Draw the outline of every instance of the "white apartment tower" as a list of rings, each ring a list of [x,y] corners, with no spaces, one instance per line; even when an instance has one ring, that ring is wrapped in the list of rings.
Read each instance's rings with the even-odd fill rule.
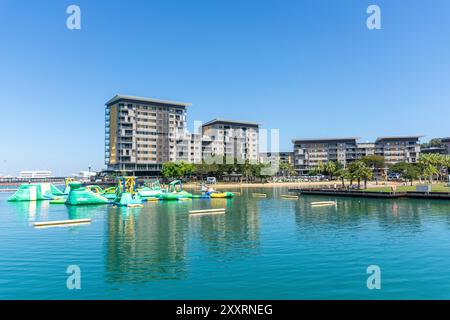
[[[217,156],[222,156],[229,158],[241,160],[258,161],[259,155],[259,124],[254,122],[248,122],[232,120],[214,119],[202,125],[203,142],[202,145],[204,159],[205,158]]]

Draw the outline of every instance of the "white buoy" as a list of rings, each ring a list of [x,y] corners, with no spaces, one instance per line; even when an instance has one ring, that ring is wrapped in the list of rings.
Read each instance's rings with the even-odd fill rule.
[[[190,216],[208,215],[215,214],[225,214],[226,210],[225,208],[216,208],[218,209],[214,209],[196,210],[190,210],[189,212]]]
[[[337,202],[335,201],[323,201],[319,202],[313,202],[311,203],[312,207],[316,207],[329,206],[336,206],[337,204]]]
[[[267,197],[267,194],[259,193],[252,193],[252,196],[255,197],[260,197],[264,198]]]
[[[91,222],[91,219],[74,219],[72,220],[65,220],[53,221],[35,222],[33,225],[34,227],[39,228],[49,227],[68,226],[75,225],[86,224]]]
[[[280,195],[280,198],[284,199],[288,199],[297,200],[299,197],[295,195]]]

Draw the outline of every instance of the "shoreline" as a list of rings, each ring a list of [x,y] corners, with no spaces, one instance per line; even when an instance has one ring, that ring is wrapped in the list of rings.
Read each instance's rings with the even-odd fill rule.
[[[312,182],[278,182],[256,183],[225,183],[221,182],[215,184],[211,184],[212,187],[216,189],[219,188],[262,188],[285,187],[308,187],[329,186],[333,186],[336,184],[337,187],[341,187],[343,182],[335,180],[336,181]],[[371,182],[367,184],[368,188],[386,187],[393,186],[400,186],[404,183],[390,182],[380,182],[377,184]],[[201,183],[195,182],[197,183],[184,183],[182,188],[196,188],[200,187]],[[346,187],[350,183],[346,182]]]
[[[292,187],[327,187],[336,185],[339,189],[342,185],[342,181],[334,180],[335,181],[311,182],[278,182],[256,183],[227,183],[221,182],[210,185],[215,189],[219,189],[236,188],[240,189],[245,188],[257,188]],[[410,186],[410,183],[405,184],[404,182],[386,181],[379,181],[378,183],[372,182],[367,182],[367,189],[378,188],[388,188],[393,186],[398,187]],[[198,188],[202,185],[198,182],[193,183],[184,183],[183,188],[191,189]],[[413,186],[421,184],[429,184],[426,182],[414,181]],[[345,186],[348,187],[350,182],[346,181]],[[363,183],[361,183],[361,187],[363,188]],[[354,181],[353,185],[357,184]],[[433,183],[432,186],[438,183]]]

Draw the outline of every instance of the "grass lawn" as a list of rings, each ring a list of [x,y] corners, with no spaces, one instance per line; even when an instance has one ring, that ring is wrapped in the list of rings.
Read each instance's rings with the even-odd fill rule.
[[[450,194],[450,188],[445,184],[433,184],[432,187],[432,192],[449,192]],[[375,187],[366,189],[363,191],[372,192],[392,192],[392,191],[391,187],[387,187],[385,186],[383,187]],[[396,192],[416,191],[416,186],[398,186]]]

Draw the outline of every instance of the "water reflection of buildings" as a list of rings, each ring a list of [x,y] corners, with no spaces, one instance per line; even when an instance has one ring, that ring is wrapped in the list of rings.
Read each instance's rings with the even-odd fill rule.
[[[136,208],[110,208],[108,214],[106,230],[107,230],[106,257],[107,280],[114,282],[145,282],[166,279],[180,279],[186,277],[186,251],[187,219],[185,215],[176,214],[177,210],[176,206],[159,206],[155,204],[148,204],[152,207]]]
[[[227,213],[223,215],[216,215],[196,217],[190,217],[190,228],[193,238],[200,238],[200,251],[204,245],[208,253],[221,259],[230,259],[258,253],[260,245],[260,227],[258,202],[247,200],[243,197],[239,197],[232,199],[217,199],[211,202],[211,207],[227,207]]]

